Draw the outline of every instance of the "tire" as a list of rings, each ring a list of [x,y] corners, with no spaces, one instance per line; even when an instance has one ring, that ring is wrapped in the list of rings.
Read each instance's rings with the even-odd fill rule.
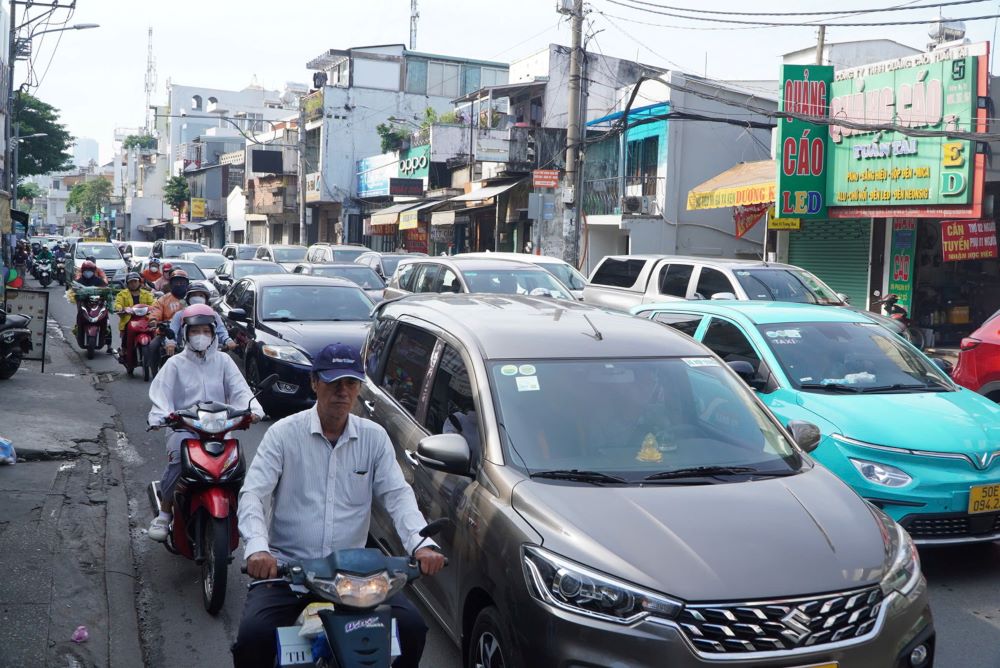
[[[203,550],[204,560],[202,564],[202,590],[204,607],[209,614],[216,615],[222,608],[225,600],[230,552],[229,547],[229,519],[207,516],[203,526]]]
[[[17,371],[20,365],[22,357],[22,351],[16,348],[10,352],[10,359],[0,365],[0,380],[5,380],[11,378]]]
[[[136,347],[135,353],[139,356],[143,372],[143,378],[144,382],[150,382],[150,369],[148,357],[145,353],[146,346]]]
[[[925,344],[925,340],[923,332],[919,328],[911,327],[907,327],[903,334],[904,338],[914,346],[923,351]]]
[[[261,379],[260,372],[256,361],[252,358],[247,362],[246,371],[246,377],[247,383],[255,393],[258,388],[258,384]],[[266,415],[276,415],[277,407],[274,402],[267,397],[270,391],[266,391],[257,398]]]
[[[87,360],[91,360],[94,358],[96,345],[96,337],[87,337],[85,340]]]
[[[474,624],[469,646],[469,653],[466,663],[467,668],[512,668],[516,666],[512,658],[513,646],[507,634],[498,609],[492,605],[481,610]]]

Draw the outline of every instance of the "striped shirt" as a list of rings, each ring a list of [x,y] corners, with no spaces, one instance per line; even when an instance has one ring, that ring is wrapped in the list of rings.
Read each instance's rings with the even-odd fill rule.
[[[427,524],[418,508],[413,491],[404,478],[387,432],[374,422],[354,415],[349,416],[347,426],[336,443],[332,444],[323,434],[317,410],[313,407],[278,421],[265,434],[246,476],[239,498],[238,510],[239,528],[248,556],[260,551],[269,551],[281,562],[325,557],[334,550],[365,547],[370,523],[373,494],[391,516],[406,552],[412,551],[422,540],[417,533]],[[272,503],[265,514],[266,499]]]

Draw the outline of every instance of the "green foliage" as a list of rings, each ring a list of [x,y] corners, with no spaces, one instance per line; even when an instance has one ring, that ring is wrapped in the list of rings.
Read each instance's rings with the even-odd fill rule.
[[[181,175],[170,177],[164,188],[164,200],[169,204],[171,208],[180,211],[183,206],[190,198],[190,190],[186,178]]]
[[[18,185],[17,194],[17,200],[31,200],[40,197],[44,194],[42,189],[35,182],[25,182]]]
[[[381,149],[383,153],[386,153],[399,150],[402,146],[403,142],[409,138],[410,134],[406,129],[383,123],[377,126],[376,130],[380,137],[381,141]]]
[[[20,143],[18,158],[18,172],[20,176],[28,176],[72,169],[72,157],[68,152],[74,139],[59,120],[59,110],[52,106],[27,93],[16,93],[13,106],[13,122],[19,129],[19,136],[24,137],[38,133],[43,133],[47,136],[25,139]]]
[[[141,135],[128,135],[123,142],[123,148],[126,150],[130,149],[134,147],[141,149],[154,149],[157,145],[157,141],[155,137],[147,134]]]
[[[452,110],[442,114],[438,117],[437,122],[441,124],[449,124],[453,125],[462,123],[462,120],[460,116],[456,111]]]
[[[71,190],[67,202],[67,209],[76,211],[86,218],[102,212],[104,206],[110,202],[112,187],[110,180],[103,177],[77,184]]]

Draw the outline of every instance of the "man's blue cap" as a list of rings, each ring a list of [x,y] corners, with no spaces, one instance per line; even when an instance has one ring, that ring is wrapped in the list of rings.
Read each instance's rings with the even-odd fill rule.
[[[364,373],[360,355],[354,347],[339,342],[326,346],[313,361],[312,371],[317,374],[320,380],[325,383],[330,383],[342,378],[352,378],[363,381]]]

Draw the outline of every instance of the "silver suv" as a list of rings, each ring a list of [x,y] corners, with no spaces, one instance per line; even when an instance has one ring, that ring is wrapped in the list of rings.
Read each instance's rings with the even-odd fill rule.
[[[559,299],[574,299],[569,289],[548,271],[538,266],[524,262],[494,258],[455,256],[451,257],[426,257],[401,260],[387,285],[384,293],[386,300],[414,293],[482,293],[547,296]]]
[[[907,533],[805,454],[819,442],[816,427],[798,421],[784,428],[727,366],[698,342],[653,323],[567,301],[516,296],[424,294],[381,304],[364,349],[367,376],[356,411],[386,428],[424,516],[452,520],[436,539],[452,564],[439,574],[416,582],[416,592],[462,648],[464,666],[673,666],[840,666],[844,668],[927,668],[933,664],[934,631],[918,555]],[[370,532],[375,540],[395,554],[402,550],[390,517],[376,500]]]

